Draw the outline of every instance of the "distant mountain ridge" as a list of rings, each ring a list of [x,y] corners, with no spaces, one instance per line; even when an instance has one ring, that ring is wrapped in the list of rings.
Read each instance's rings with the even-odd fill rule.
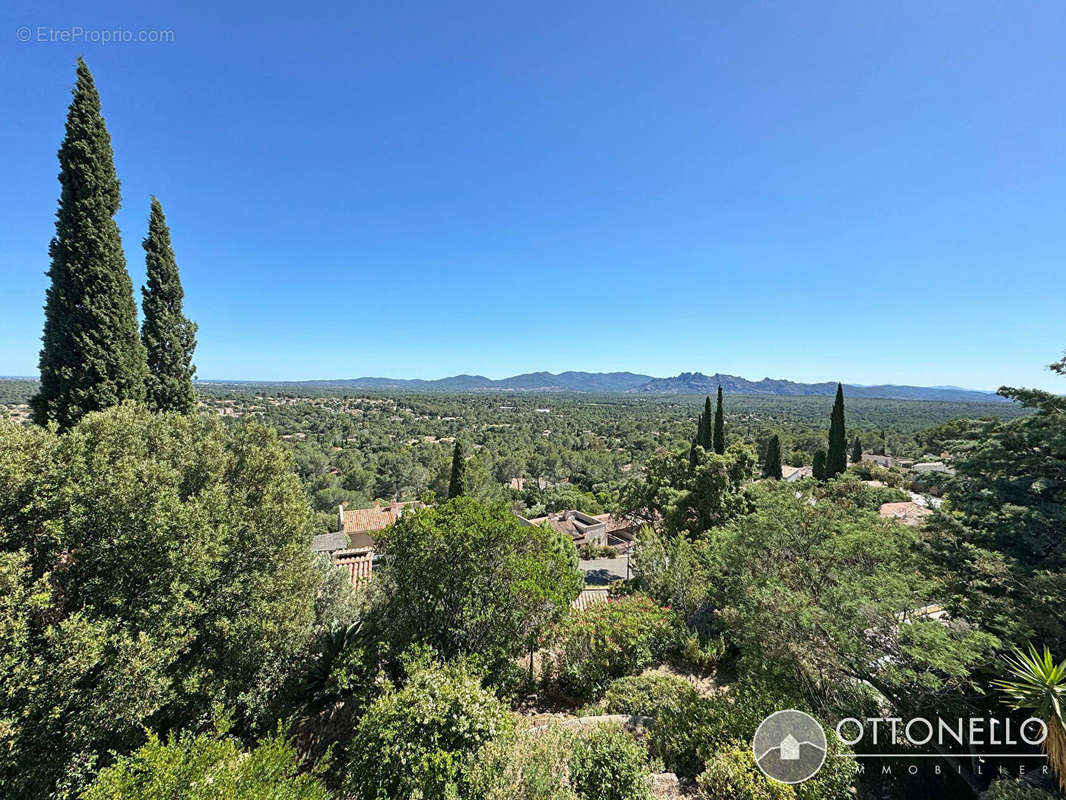
[[[538,372],[519,375],[497,380],[478,375],[460,375],[433,380],[366,377],[352,379],[314,380],[295,382],[241,382],[292,386],[437,392],[480,392],[491,391],[659,394],[711,394],[721,385],[725,392],[740,394],[790,396],[832,396],[836,389],[836,382],[800,383],[784,379],[765,378],[753,381],[737,376],[717,373],[709,376],[699,372],[684,372],[674,377],[662,378],[628,372],[595,373],[569,371],[561,373]],[[845,384],[845,393],[851,397],[966,402],[1008,402],[994,393],[950,387],[924,387],[900,385],[865,385]]]

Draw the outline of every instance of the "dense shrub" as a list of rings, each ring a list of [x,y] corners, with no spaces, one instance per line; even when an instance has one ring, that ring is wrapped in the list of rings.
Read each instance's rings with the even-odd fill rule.
[[[645,800],[651,797],[647,780],[649,773],[646,750],[630,735],[616,725],[599,725],[586,733],[577,740],[569,763],[571,784],[579,796],[588,800]]]
[[[685,704],[697,700],[699,696],[692,684],[683,678],[676,676],[650,673],[640,675],[623,677],[613,682],[608,688],[602,700],[591,708],[597,713],[622,714],[656,717],[664,711],[676,711]]]
[[[300,772],[295,751],[278,735],[262,742],[250,752],[242,752],[238,742],[220,733],[215,735],[181,734],[164,743],[151,733],[148,742],[131,755],[122,757],[101,772],[83,796],[84,800],[243,800],[329,800],[315,772]]]
[[[602,694],[612,679],[635,674],[661,659],[675,633],[668,608],[659,607],[649,598],[642,596],[610,598],[581,612],[573,612],[553,631],[547,665],[559,691],[569,696],[580,698],[594,698]]]
[[[344,782],[348,793],[359,800],[384,800],[417,796],[425,800],[441,800],[464,794],[477,751],[495,737],[509,735],[513,728],[513,718],[495,694],[483,688],[479,677],[461,663],[440,664],[423,655],[406,657],[407,678],[401,689],[387,683],[356,725],[349,748]]]
[[[992,783],[987,791],[981,794],[981,800],[1053,800],[1057,795],[1039,788],[1024,780],[1016,778],[1003,778]]]
[[[499,737],[487,743],[478,754],[469,782],[473,789],[473,795],[481,800],[580,800],[569,784],[569,762],[577,734],[572,730],[553,725],[544,730],[533,733],[527,731],[515,737]]]
[[[796,797],[794,788],[789,785],[770,780],[758,769],[751,748],[738,744],[713,755],[707,763],[706,768],[697,780],[697,800],[791,800]]]

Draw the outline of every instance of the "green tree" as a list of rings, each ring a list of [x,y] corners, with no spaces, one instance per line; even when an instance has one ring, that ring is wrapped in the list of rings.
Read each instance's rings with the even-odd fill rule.
[[[860,463],[862,460],[862,447],[860,438],[856,436],[853,443],[851,454],[851,463],[856,464]]]
[[[705,399],[704,411],[700,419],[700,424],[698,438],[698,444],[703,447],[706,451],[710,452],[713,448],[712,415],[711,401],[708,395]]]
[[[378,539],[383,565],[374,582],[381,595],[378,618],[382,627],[381,636],[397,654],[412,644],[426,644],[446,659],[469,654],[496,668],[511,663],[547,626],[564,615],[583,584],[571,542],[562,547],[557,532],[544,527],[524,525],[504,505],[485,506],[469,498],[455,498],[439,506],[406,513]]]
[[[453,449],[450,478],[448,492],[448,499],[459,497],[466,493],[466,480],[465,475],[466,469],[466,465],[461,444],[456,438]]]
[[[274,431],[256,423],[227,428],[214,416],[152,414],[142,407],[123,406],[88,415],[62,436],[46,429],[0,424],[0,583],[16,605],[0,607],[0,626],[12,632],[0,638],[0,721],[0,796],[71,797],[109,758],[108,751],[128,752],[144,743],[145,729],[173,731],[209,718],[215,703],[232,709],[243,733],[272,727],[280,687],[294,674],[315,633],[323,576],[309,557],[312,510]]]
[[[845,427],[843,387],[839,382],[831,415],[825,471],[825,478],[831,478],[843,473],[846,468],[847,447]]]
[[[827,462],[826,451],[820,449],[815,452],[813,459],[812,472],[814,478],[819,481],[824,481],[827,477]]]
[[[1047,731],[1043,747],[1057,775],[1060,788],[1066,792],[1066,695],[1066,660],[1056,664],[1046,645],[1041,653],[1030,643],[1027,652],[1016,650],[1013,656],[1008,656],[1005,661],[1013,680],[1003,680],[995,682],[995,686],[1007,696],[1013,708],[1031,711],[1038,718],[1044,721]]]
[[[151,410],[190,413],[197,408],[197,394],[192,382],[196,370],[192,362],[197,326],[183,315],[183,290],[171,243],[170,233],[159,201],[153,196],[151,203],[148,235],[142,243],[146,253],[147,283],[143,289],[143,320],[141,334],[147,357],[146,402]]]
[[[120,206],[120,184],[115,172],[110,138],[101,114],[99,96],[88,68],[79,57],[77,68],[77,81],[66,122],[66,134],[59,151],[61,192],[56,219],[56,234],[49,247],[51,259],[40,360],[41,387],[31,402],[34,420],[42,426],[54,420],[65,430],[87,413],[144,397],[147,370],[145,353],[137,330],[137,312],[114,215]]]
[[[762,477],[767,478],[776,479],[780,480],[782,476],[781,451],[779,435],[775,434],[770,439],[767,448],[766,457],[763,464]]]
[[[725,450],[724,418],[723,407],[723,396],[722,387],[718,385],[717,394],[717,403],[714,417],[713,432],[713,448],[716,453],[720,455],[724,454]]]

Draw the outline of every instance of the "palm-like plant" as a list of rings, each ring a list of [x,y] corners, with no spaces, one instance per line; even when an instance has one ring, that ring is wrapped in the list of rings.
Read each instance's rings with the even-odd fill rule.
[[[1044,646],[1042,654],[1030,643],[1027,653],[1016,649],[1014,655],[1005,658],[1010,674],[1016,679],[992,682],[994,686],[1008,696],[1010,704],[1014,709],[1031,709],[1035,715],[1044,721],[1047,727],[1047,735],[1043,747],[1057,775],[1060,787],[1066,792],[1066,729],[1063,711],[1066,706],[1066,660],[1056,665],[1048,648]]]

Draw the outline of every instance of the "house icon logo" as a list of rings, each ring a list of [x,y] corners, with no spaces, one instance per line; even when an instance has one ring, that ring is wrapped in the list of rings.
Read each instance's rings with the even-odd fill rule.
[[[819,722],[808,714],[795,710],[784,710],[773,713],[761,722],[753,738],[752,749],[758,767],[769,778],[786,784],[798,784],[814,776],[824,763],[827,751],[827,743],[825,733]]]

